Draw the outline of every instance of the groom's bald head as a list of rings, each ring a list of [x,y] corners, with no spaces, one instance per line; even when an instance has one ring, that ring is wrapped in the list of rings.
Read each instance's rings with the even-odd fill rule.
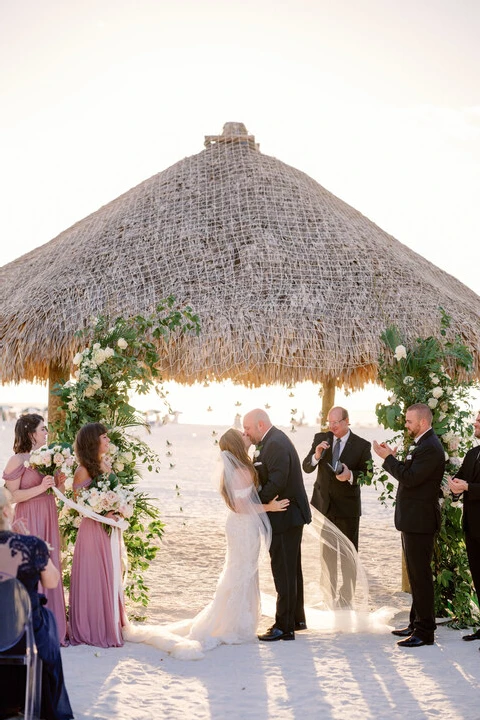
[[[268,415],[263,409],[258,408],[249,412],[244,416],[243,425],[245,433],[250,439],[252,443],[257,444],[272,426],[272,424]]]

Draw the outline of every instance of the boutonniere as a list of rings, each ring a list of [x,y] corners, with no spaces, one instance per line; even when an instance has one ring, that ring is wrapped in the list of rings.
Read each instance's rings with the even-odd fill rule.
[[[256,459],[258,458],[263,446],[263,444],[259,444],[255,446],[255,449],[253,454],[253,458]]]
[[[412,459],[412,455],[417,445],[413,444],[408,447],[407,454],[405,460],[410,460]]]

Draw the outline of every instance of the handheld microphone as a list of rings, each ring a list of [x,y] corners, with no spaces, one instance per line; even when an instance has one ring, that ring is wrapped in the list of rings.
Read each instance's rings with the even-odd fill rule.
[[[322,450],[318,461],[320,461],[323,457],[326,452],[330,447],[330,444],[328,444],[326,448],[322,448]]]

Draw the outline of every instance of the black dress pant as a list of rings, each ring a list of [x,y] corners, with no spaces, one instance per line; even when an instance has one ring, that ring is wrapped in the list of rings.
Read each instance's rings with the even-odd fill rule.
[[[465,535],[466,548],[469,565],[475,590],[479,601],[480,601],[480,537],[473,537],[467,533]]]
[[[301,554],[300,549],[303,531],[303,526],[298,526],[281,533],[273,534],[270,548],[271,568],[277,594],[275,626],[285,632],[294,632],[295,622],[305,622],[303,588],[303,578],[301,564]]]
[[[427,642],[434,641],[434,632],[436,628],[434,604],[434,587],[431,563],[433,554],[434,538],[434,533],[408,533],[402,532],[402,542],[412,597],[412,603],[410,615],[410,624],[416,636]]]

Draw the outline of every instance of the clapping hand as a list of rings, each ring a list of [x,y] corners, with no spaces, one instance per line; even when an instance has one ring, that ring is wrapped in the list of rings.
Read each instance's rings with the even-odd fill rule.
[[[374,451],[377,455],[383,459],[390,455],[396,456],[398,448],[390,448],[385,442],[379,443],[374,440],[373,443],[373,447]]]

